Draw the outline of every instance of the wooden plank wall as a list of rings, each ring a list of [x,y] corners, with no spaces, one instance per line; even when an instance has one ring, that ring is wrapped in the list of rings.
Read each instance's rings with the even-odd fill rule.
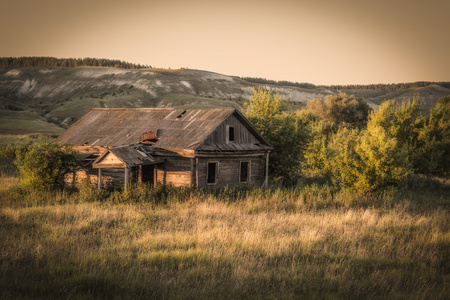
[[[108,153],[95,165],[99,166],[106,165],[118,167],[124,167],[125,165],[117,156],[110,152],[111,153]]]
[[[253,144],[259,142],[255,136],[233,115],[232,115],[221,125],[206,139],[205,144],[217,143],[221,143],[225,144],[227,135],[226,128],[227,125],[235,127],[235,139],[234,143],[238,144],[243,143],[249,143]]]
[[[165,163],[157,165],[156,178],[157,182],[168,184],[172,184],[175,186],[191,186],[191,158],[175,157],[167,157]]]
[[[115,169],[102,169],[102,187],[110,187],[110,186],[119,188],[124,186],[125,170],[122,168]],[[98,184],[98,169],[90,168],[85,168],[87,169],[80,170],[75,173],[75,182],[79,182],[85,179],[87,179],[92,183],[96,185]],[[73,174],[67,174],[65,180],[67,184],[73,184]]]
[[[229,185],[236,185],[240,184],[239,178],[240,164],[241,161],[250,161],[250,184],[261,184],[264,182],[265,174],[265,161],[264,156],[253,156],[255,157],[243,158],[237,157],[199,158],[198,169],[198,183],[199,187],[219,187]],[[218,182],[214,185],[207,184],[207,162],[218,162]]]
[[[165,163],[156,165],[156,181],[165,184],[172,184],[176,186],[190,186],[195,183],[196,176],[195,172],[198,167],[198,187],[220,187],[228,185],[236,185],[240,184],[239,179],[240,161],[250,161],[250,184],[263,184],[265,177],[265,160],[263,155],[260,156],[252,156],[247,158],[237,157],[222,157],[198,158],[198,166],[193,166],[191,158],[173,157],[168,157]],[[102,186],[106,187],[110,186],[119,188],[124,186],[125,169],[121,168],[115,169],[103,169],[102,174]],[[98,169],[87,168],[76,172],[75,180],[78,181],[88,178],[94,184],[98,184]],[[214,185],[210,185],[206,184],[207,168],[207,162],[218,162],[218,182]],[[136,183],[138,168],[132,168],[130,174],[131,183]],[[71,173],[66,176],[66,182],[70,185],[73,181],[73,177]],[[190,173],[192,169],[195,173]]]

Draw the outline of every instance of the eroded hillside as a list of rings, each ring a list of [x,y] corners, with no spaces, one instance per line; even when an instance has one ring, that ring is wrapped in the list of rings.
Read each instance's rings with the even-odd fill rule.
[[[0,114],[3,118],[0,122],[0,133],[27,133],[31,132],[58,133],[78,119],[93,107],[184,107],[197,108],[228,107],[241,108],[244,101],[250,98],[253,88],[261,86],[280,94],[282,98],[290,100],[297,108],[314,98],[321,97],[340,92],[322,87],[303,88],[278,84],[265,84],[253,83],[240,78],[206,71],[184,69],[178,70],[144,69],[143,70],[93,67],[80,67],[70,68],[55,67],[51,68],[35,67],[31,68],[0,69]],[[367,99],[375,109],[383,100],[398,97],[422,97],[432,106],[438,99],[450,94],[450,89],[440,86],[430,86],[425,88],[396,91],[392,92],[352,91],[348,92]]]

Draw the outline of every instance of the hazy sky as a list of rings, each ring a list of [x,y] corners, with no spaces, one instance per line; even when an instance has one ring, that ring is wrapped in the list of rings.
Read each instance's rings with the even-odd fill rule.
[[[207,70],[224,74],[323,84],[384,83],[422,81],[450,81],[450,0],[243,0],[23,0],[0,0],[0,56],[46,56],[79,58],[90,57],[116,59],[164,68],[186,68]]]

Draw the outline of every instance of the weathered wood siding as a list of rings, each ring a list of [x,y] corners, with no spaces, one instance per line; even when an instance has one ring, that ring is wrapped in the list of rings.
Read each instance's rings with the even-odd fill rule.
[[[191,178],[191,158],[175,157],[167,157],[165,163],[156,165],[156,181],[163,184],[172,184],[175,186],[191,186]]]
[[[125,167],[125,164],[117,157],[113,154],[114,153],[109,152],[102,158],[97,162],[97,166],[102,167],[100,166],[113,167],[119,167],[117,168]]]
[[[102,187],[114,187],[119,188],[124,186],[125,174],[125,169],[121,168],[116,168],[114,169],[102,169]],[[92,183],[96,185],[98,184],[98,169],[90,168],[86,168],[75,173],[75,182],[79,182],[83,180],[88,179]],[[73,173],[69,173],[71,174],[67,174],[65,179],[67,184],[71,184],[74,182]],[[133,177],[130,171],[130,178],[132,178],[132,182],[134,183]]]
[[[250,184],[263,184],[265,177],[265,160],[263,155],[259,156],[254,156],[246,158],[240,157],[223,157],[199,158],[198,163],[198,187],[220,187],[229,185]],[[207,184],[207,162],[218,162],[218,167],[217,184]],[[240,183],[240,162],[250,162],[250,166],[249,175],[250,181],[246,183]]]
[[[234,139],[235,137],[234,143],[239,144],[253,144],[259,142],[255,136],[245,127],[241,121],[237,119],[233,114],[226,119],[224,123],[217,127],[217,129],[205,140],[205,144],[217,143],[221,143],[225,144],[227,141],[227,125],[234,127]]]

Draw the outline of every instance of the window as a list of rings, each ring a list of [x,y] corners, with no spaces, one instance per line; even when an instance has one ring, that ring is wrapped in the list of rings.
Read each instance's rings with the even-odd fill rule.
[[[226,128],[227,131],[226,140],[227,143],[232,142],[236,141],[235,140],[235,132],[234,127],[227,125]]]
[[[207,165],[207,184],[213,184],[217,183],[218,164],[217,162],[208,162]]]
[[[248,162],[240,162],[240,182],[242,183],[249,182],[250,166],[250,162],[246,161]]]

